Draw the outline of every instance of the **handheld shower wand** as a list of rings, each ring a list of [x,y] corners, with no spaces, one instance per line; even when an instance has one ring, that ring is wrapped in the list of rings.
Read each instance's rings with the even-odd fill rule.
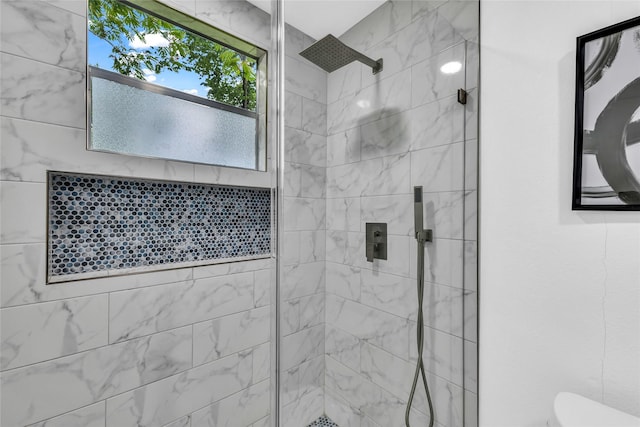
[[[423,207],[422,186],[416,186],[414,189],[414,216],[415,236],[417,240],[417,281],[418,303],[417,330],[417,342],[418,356],[416,364],[416,369],[405,413],[405,421],[406,427],[410,427],[410,412],[414,397],[419,377],[421,376],[426,393],[430,414],[429,427],[433,427],[434,423],[434,411],[426,376],[423,360],[424,336],[423,302],[424,288],[424,243],[432,241],[432,230],[423,228]]]

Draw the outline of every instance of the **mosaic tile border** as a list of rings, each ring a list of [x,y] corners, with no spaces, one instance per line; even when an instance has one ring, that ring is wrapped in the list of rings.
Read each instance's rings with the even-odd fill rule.
[[[270,257],[271,225],[271,190],[267,188],[241,187],[188,182],[166,181],[61,172],[48,172],[48,240],[47,275],[49,283],[119,275]]]
[[[339,427],[338,425],[326,416],[322,416],[307,426],[308,427]]]

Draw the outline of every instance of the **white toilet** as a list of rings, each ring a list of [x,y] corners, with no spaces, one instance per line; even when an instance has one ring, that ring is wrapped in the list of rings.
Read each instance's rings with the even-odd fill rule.
[[[554,415],[550,421],[549,426],[552,427],[640,427],[640,418],[625,413],[579,395],[573,393],[561,392],[556,397],[554,401]]]

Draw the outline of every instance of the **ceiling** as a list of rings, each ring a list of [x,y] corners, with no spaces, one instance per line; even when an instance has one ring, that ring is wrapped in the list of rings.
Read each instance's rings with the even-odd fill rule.
[[[338,37],[385,2],[384,0],[285,0],[285,18],[286,22],[317,40],[329,34]],[[267,0],[247,0],[265,11],[270,12],[271,1]]]

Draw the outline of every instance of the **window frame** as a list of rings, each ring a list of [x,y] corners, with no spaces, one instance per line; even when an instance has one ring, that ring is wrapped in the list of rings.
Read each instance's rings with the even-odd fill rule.
[[[268,52],[253,44],[194,17],[155,0],[114,0],[120,3],[183,29],[248,57],[256,61],[256,107],[254,111],[199,96],[193,95],[164,86],[148,82],[105,69],[89,65],[89,1],[87,1],[86,26],[87,37],[86,54],[86,149],[90,151],[180,162],[261,172],[267,172],[267,144],[266,140],[267,130],[266,110],[267,104],[267,86]],[[100,78],[150,92],[250,117],[256,119],[255,168],[249,168],[206,162],[191,161],[148,155],[131,154],[110,150],[91,148],[92,128],[92,77]]]

